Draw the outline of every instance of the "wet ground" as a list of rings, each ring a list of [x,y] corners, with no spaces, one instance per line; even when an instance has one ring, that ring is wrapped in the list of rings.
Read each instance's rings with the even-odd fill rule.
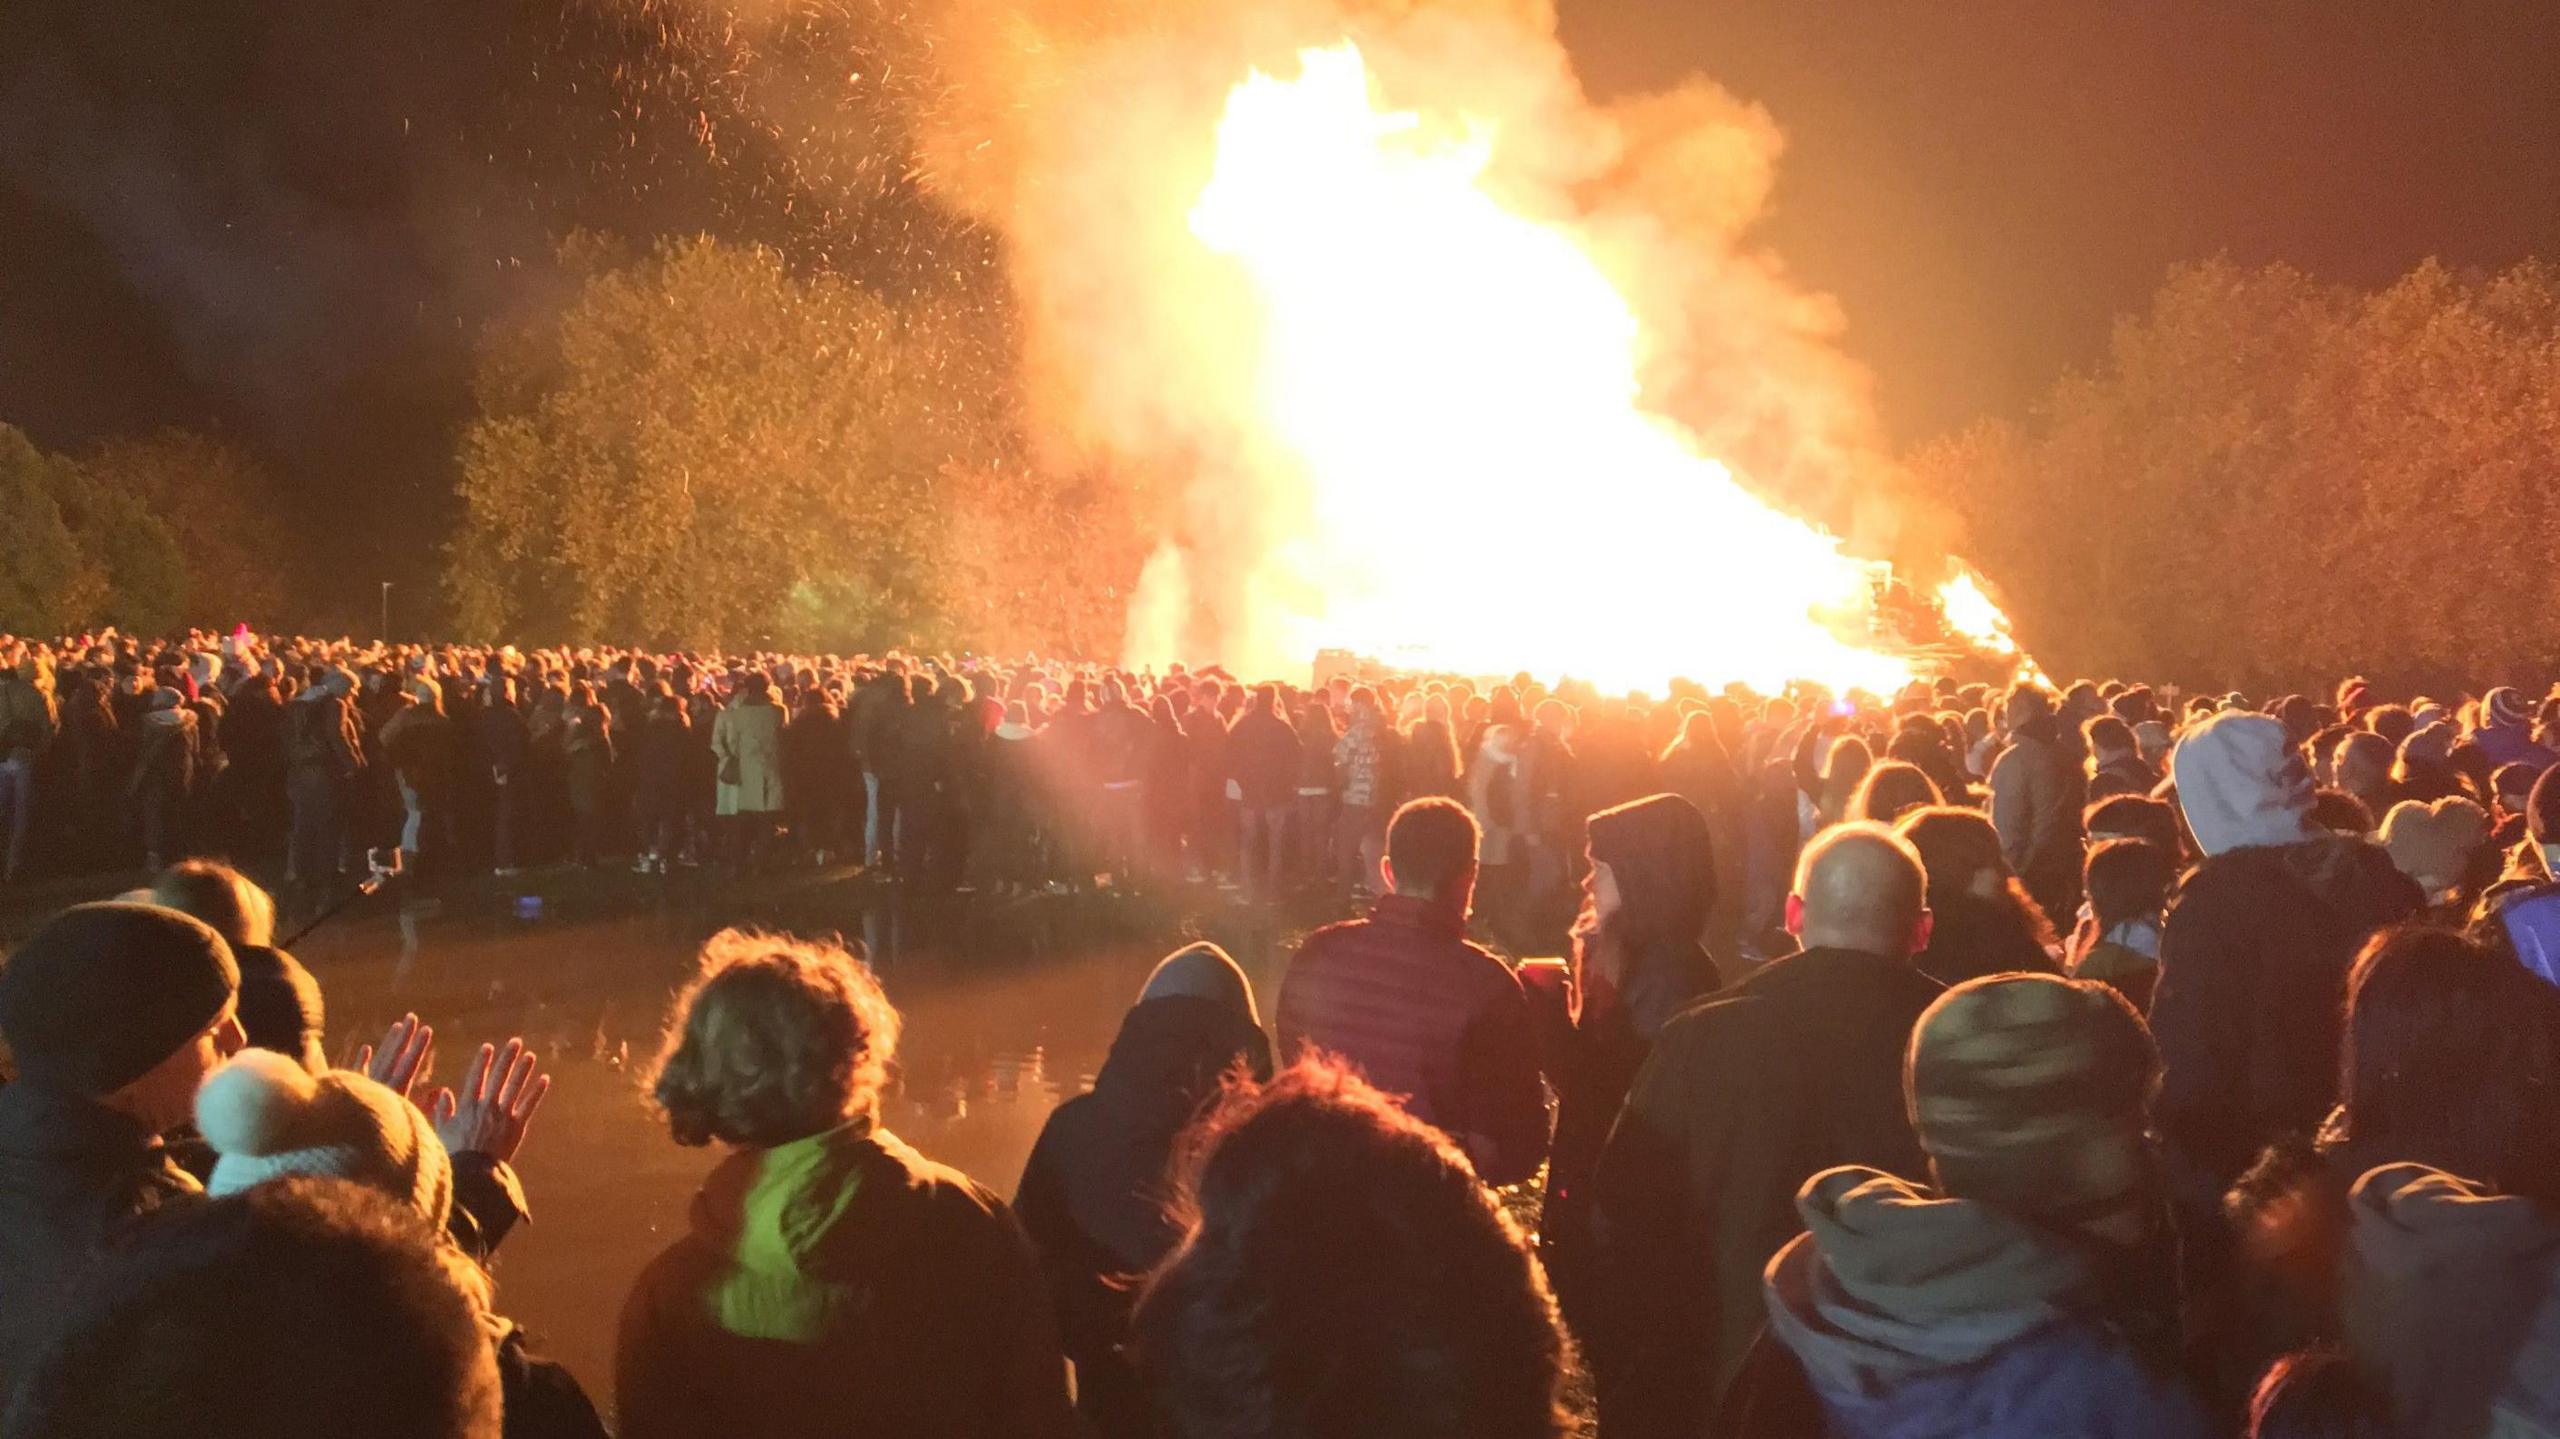
[[[622,1298],[641,1266],[679,1232],[692,1189],[717,1156],[675,1146],[646,1109],[639,1080],[659,1041],[667,1004],[703,938],[727,925],[754,925],[861,941],[907,1021],[887,1122],[922,1150],[1009,1196],[1048,1111],[1088,1083],[1147,973],[1162,955],[1195,936],[1223,943],[1252,976],[1267,1022],[1281,965],[1297,932],[1334,914],[1301,912],[1290,927],[1198,888],[1148,899],[1110,895],[913,895],[849,875],[807,874],[737,883],[683,872],[671,878],[562,871],[510,883],[484,880],[431,899],[393,889],[355,904],[293,947],[324,987],[331,1052],[343,1060],[406,1011],[436,1026],[439,1078],[454,1079],[476,1045],[524,1035],[556,1081],[519,1163],[535,1217],[509,1240],[496,1263],[500,1305],[609,1405],[614,1325]],[[41,908],[23,898],[0,917],[0,937],[16,938]],[[99,896],[64,892],[49,903]]]

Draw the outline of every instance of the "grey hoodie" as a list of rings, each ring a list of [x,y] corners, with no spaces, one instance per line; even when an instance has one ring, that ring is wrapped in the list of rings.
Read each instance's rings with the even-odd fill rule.
[[[2467,1181],[2415,1163],[2376,1167],[2356,1182],[2351,1194],[2352,1232],[2342,1277],[2341,1311],[2350,1348],[2390,1394],[2403,1434],[2425,1439],[2560,1439],[2560,1210],[2528,1198],[2492,1195]]]

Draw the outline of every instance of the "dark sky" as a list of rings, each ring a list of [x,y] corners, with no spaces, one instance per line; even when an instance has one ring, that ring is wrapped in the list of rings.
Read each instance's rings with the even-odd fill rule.
[[[839,209],[811,220],[811,184],[736,116],[773,97],[733,95],[698,45],[667,54],[658,12],[637,0],[0,0],[0,415],[61,448],[171,422],[220,429],[259,449],[315,509],[324,496],[349,568],[421,579],[450,484],[451,431],[466,413],[469,340],[479,325],[546,296],[548,237],[572,225],[781,238],[878,278],[985,260],[944,227],[915,220],[888,116],[829,116],[844,154],[885,153]],[[1791,140],[1767,237],[1806,282],[1840,295],[1896,439],[1917,439],[1985,412],[2016,413],[2064,367],[2095,356],[2114,316],[2139,306],[2170,263],[2225,253],[2242,262],[2286,260],[2336,280],[2378,285],[2430,254],[2465,267],[2560,255],[2560,4],[2550,0],[2142,0],[1561,0],[1566,42],[1602,94],[1704,73],[1771,110]],[[716,164],[699,141],[703,124],[720,132]]]

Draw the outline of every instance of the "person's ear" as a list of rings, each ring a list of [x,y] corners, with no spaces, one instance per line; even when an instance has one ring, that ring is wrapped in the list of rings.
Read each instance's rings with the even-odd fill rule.
[[[1934,927],[1934,914],[1924,906],[1914,924],[1910,949],[1911,953],[1917,954],[1927,949]]]
[[[1790,893],[1786,899],[1784,913],[1784,926],[1787,933],[1800,939],[1803,933],[1805,908],[1802,895]]]
[[[1396,888],[1392,859],[1382,855],[1378,863],[1379,874],[1387,892],[1394,893]]]

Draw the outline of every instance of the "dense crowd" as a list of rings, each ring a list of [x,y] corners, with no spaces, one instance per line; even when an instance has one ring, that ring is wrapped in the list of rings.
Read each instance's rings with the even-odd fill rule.
[[[2265,703],[2123,685],[1917,683],[1893,696],[1671,688],[1659,698],[1400,676],[1299,687],[1027,663],[371,648],[198,639],[23,647],[0,714],[29,866],[281,848],[306,890],[372,843],[454,871],[567,859],[755,865],[843,852],[908,884],[1008,886],[1230,882],[1246,901],[1362,894],[1360,915],[1308,933],[1268,997],[1213,945],[1178,949],[1146,981],[1092,1087],[1051,1115],[1010,1202],[902,1142],[880,1122],[901,1020],[877,976],[833,945],[724,932],[671,1012],[650,1095],[674,1143],[725,1147],[679,1235],[624,1296],[613,1396],[599,1405],[499,1315],[485,1265],[524,1207],[511,1165],[546,1084],[520,1045],[481,1053],[459,1091],[412,1098],[432,1028],[406,1018],[350,1071],[326,1067],[318,986],[273,943],[273,903],[235,868],[191,858],[133,899],[58,914],[0,965],[0,1295],[1,1435],[296,1432],[685,1435],[1536,1436],[2052,1436],[2560,1436],[2560,698],[2385,699],[2361,681]]]

